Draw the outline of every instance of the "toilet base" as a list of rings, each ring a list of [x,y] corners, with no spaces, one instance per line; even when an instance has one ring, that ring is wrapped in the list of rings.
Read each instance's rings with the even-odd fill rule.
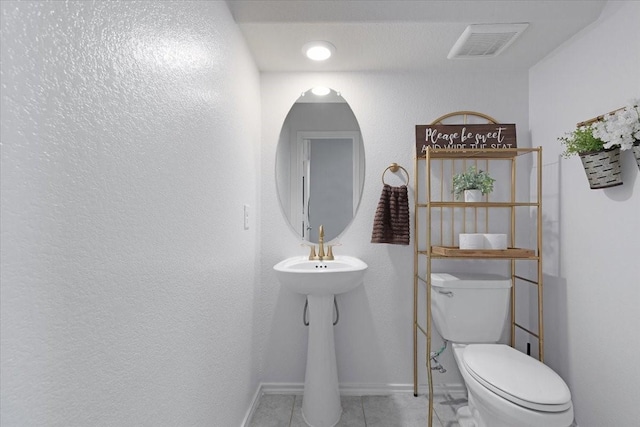
[[[477,427],[477,425],[473,418],[471,411],[469,406],[464,406],[459,408],[456,412],[456,416],[458,423],[460,427]]]
[[[468,398],[468,405],[459,408],[456,412],[456,417],[460,427],[491,427],[485,423],[478,410],[475,406],[475,404],[473,396],[467,388]]]

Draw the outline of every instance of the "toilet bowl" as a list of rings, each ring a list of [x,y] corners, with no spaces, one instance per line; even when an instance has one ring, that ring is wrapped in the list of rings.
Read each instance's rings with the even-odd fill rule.
[[[458,410],[457,417],[461,427],[569,427],[573,421],[573,409],[569,389],[561,378],[552,370],[540,362],[508,346],[499,344],[453,344],[454,357],[467,387],[469,405]]]
[[[573,410],[570,391],[560,376],[541,362],[511,347],[498,343],[508,317],[509,295],[512,284],[510,278],[489,274],[431,273],[431,314],[436,330],[446,340],[452,342],[454,357],[467,388],[469,405],[457,410],[458,421],[461,427],[570,427],[573,421]]]

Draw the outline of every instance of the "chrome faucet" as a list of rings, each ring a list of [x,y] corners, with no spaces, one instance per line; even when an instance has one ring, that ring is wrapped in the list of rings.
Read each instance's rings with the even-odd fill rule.
[[[327,245],[327,251],[325,254],[324,239],[324,229],[323,224],[319,226],[318,252],[316,253],[315,245],[309,245],[311,249],[310,251],[309,260],[314,260],[327,261],[334,260],[334,256],[332,252],[332,245]]]

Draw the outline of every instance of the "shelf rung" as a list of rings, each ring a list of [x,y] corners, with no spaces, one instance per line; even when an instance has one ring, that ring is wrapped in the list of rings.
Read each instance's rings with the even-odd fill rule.
[[[520,207],[531,207],[540,205],[536,202],[473,202],[475,203],[436,201],[438,202],[424,203],[417,203],[416,206],[422,208],[426,208],[430,206],[434,208],[439,208],[443,207],[452,208],[480,208],[493,207],[497,208]]]
[[[525,257],[505,257],[483,256],[477,256],[473,257],[467,256],[450,256],[438,255],[432,254],[431,258],[444,259],[474,259],[497,260],[537,260],[538,258],[537,256]]]

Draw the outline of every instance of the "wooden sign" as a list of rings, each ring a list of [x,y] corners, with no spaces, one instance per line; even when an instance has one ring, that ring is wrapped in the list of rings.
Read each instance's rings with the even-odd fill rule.
[[[502,149],[517,148],[515,124],[468,124],[464,125],[416,125],[416,151],[417,157],[424,157],[426,152],[426,147],[430,147],[438,149]]]

